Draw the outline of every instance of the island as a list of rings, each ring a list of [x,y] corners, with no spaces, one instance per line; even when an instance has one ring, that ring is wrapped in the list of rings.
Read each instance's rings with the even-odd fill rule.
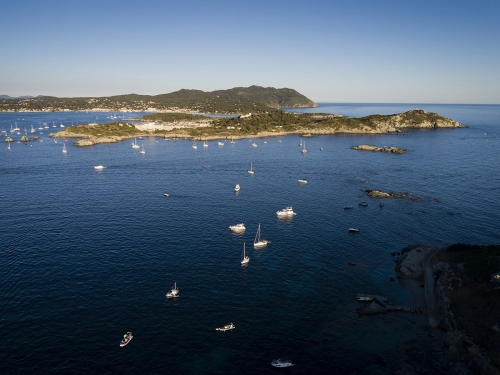
[[[401,154],[407,152],[408,150],[403,148],[399,148],[392,146],[386,147],[388,146],[380,147],[369,145],[356,145],[358,146],[354,146],[350,148],[354,150],[371,151],[377,152],[392,153]]]

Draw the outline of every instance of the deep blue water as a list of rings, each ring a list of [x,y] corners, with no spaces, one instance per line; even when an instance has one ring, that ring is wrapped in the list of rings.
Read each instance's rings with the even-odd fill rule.
[[[358,317],[356,293],[386,294],[393,303],[409,303],[409,292],[389,277],[394,276],[392,252],[415,242],[439,247],[458,242],[486,244],[499,243],[500,143],[500,106],[339,104],[323,103],[315,112],[333,112],[355,117],[376,113],[397,113],[417,107],[445,115],[471,127],[464,129],[413,131],[411,136],[377,135],[318,136],[306,140],[308,153],[302,156],[297,135],[256,140],[256,149],[246,139],[217,147],[217,141],[193,151],[190,140],[167,141],[152,137],[138,141],[145,146],[145,156],[131,148],[131,141],[79,149],[67,141],[68,154],[62,154],[62,144],[42,135],[41,142],[0,144],[0,258],[1,274],[0,305],[1,352],[0,373],[19,374],[89,373],[164,374],[237,374],[273,373],[269,362],[276,357],[289,357],[297,364],[289,373],[297,374],[357,373],[392,374],[398,369],[399,345],[416,337],[425,325],[425,316],[402,313]],[[79,113],[0,113],[0,127],[9,130],[16,120],[20,129],[45,122],[52,124],[104,120],[107,114]],[[381,209],[378,200],[367,198],[360,189],[407,191],[421,198],[420,202],[386,199]],[[363,143],[404,147],[412,152],[398,155],[352,151],[349,147]],[[254,250],[251,245],[259,222],[265,238],[272,241],[265,250]],[[278,220],[274,212],[290,204],[298,214],[289,221]],[[177,300],[165,302],[165,293],[176,281],[181,293]],[[241,222],[248,228],[243,235],[230,234],[227,226]],[[129,330],[135,337],[127,347],[119,349],[120,338]],[[244,241],[251,259],[247,267],[239,266]],[[233,321],[236,330],[222,334],[214,329]],[[361,230],[355,235],[346,230],[353,225]],[[308,185],[298,185],[298,178],[307,178]],[[107,166],[103,171],[95,171],[94,164]],[[236,183],[242,185],[239,195],[233,192]],[[255,175],[246,173],[252,161]],[[368,201],[368,207],[357,206],[360,201]]]

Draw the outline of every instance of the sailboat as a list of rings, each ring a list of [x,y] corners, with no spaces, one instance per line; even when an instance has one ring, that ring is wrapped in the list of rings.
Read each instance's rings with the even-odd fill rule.
[[[230,144],[235,144],[234,140],[232,137],[231,140]]]
[[[255,237],[254,242],[254,248],[261,248],[267,246],[267,244],[270,242],[266,240],[261,238],[260,224],[259,222],[258,230]]]
[[[192,147],[193,149],[197,149],[197,146],[195,141],[193,138],[193,143]]]
[[[66,154],[67,152],[67,150],[65,145],[64,143],[62,152]]]
[[[142,154],[145,154],[144,144],[143,146],[142,144],[142,148],[140,152],[138,153]]]
[[[137,144],[137,142],[136,137],[134,141],[132,144],[132,148],[136,149],[141,147]]]
[[[245,244],[244,242],[243,258],[241,262],[241,265],[245,265],[249,263],[250,258],[246,255],[245,248]]]
[[[33,133],[37,132],[36,131],[31,123],[31,131],[29,132]]]
[[[168,293],[167,291],[166,298],[169,299],[175,298],[179,297],[179,289],[177,289],[176,284],[176,282],[174,282],[174,286],[172,288]]]
[[[302,147],[301,153],[303,154],[307,153],[307,151],[305,145],[305,139],[303,143],[303,149]]]
[[[252,166],[252,161],[251,163],[251,167],[249,171],[248,169],[248,174],[249,174],[253,175],[254,173]]]
[[[208,144],[206,140],[205,139],[203,146],[204,148],[208,148]]]

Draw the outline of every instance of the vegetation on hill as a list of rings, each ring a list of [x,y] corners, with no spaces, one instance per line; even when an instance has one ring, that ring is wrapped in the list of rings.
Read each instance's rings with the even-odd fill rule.
[[[238,87],[226,90],[221,90],[210,92],[183,89],[172,93],[151,96],[134,94],[100,97],[61,98],[49,96],[42,96],[34,98],[0,98],[0,111],[84,111],[98,110],[121,111],[180,111],[206,113],[258,113],[278,109],[284,107],[313,107],[317,105],[305,96],[292,89],[286,88],[278,89],[270,87],[250,86],[252,87]]]

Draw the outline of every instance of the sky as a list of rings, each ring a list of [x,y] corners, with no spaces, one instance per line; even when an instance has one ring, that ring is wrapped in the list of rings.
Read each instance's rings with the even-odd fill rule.
[[[367,0],[336,1],[227,0],[140,0],[89,0],[83,1],[63,0],[2,0],[0,10],[0,95],[48,95],[62,97],[107,96],[132,93],[154,95],[172,92],[183,88],[210,91],[255,85],[280,88],[292,88],[317,102],[414,103],[500,104],[500,1],[424,0],[419,1]]]

